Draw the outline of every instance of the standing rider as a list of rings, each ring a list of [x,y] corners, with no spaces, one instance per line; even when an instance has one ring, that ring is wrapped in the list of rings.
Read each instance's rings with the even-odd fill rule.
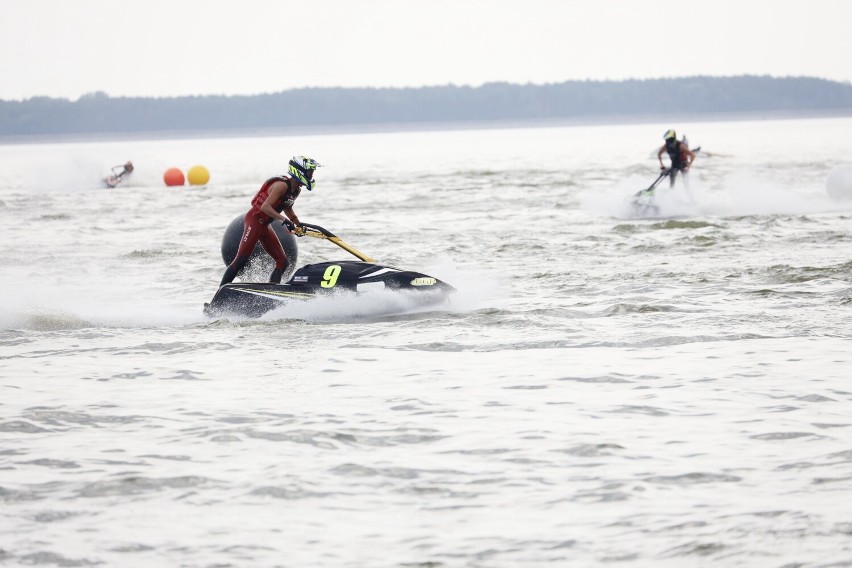
[[[273,177],[264,182],[252,201],[252,207],[244,217],[244,229],[236,256],[224,273],[220,286],[230,283],[246,265],[258,241],[264,249],[275,261],[275,267],[270,277],[270,282],[280,283],[288,264],[286,254],[270,223],[277,220],[288,226],[288,233],[301,223],[292,208],[304,185],[310,192],[314,186],[313,177],[314,170],[322,165],[312,159],[302,156],[294,156],[289,162],[288,174]],[[286,217],[281,214],[282,210]]]
[[[675,180],[678,172],[682,172],[684,183],[688,185],[687,178],[687,173],[696,156],[685,143],[677,140],[677,136],[675,130],[668,130],[664,136],[665,144],[658,150],[658,158],[662,170],[666,169],[662,159],[663,154],[667,153],[671,161],[670,182],[670,187],[674,186]]]

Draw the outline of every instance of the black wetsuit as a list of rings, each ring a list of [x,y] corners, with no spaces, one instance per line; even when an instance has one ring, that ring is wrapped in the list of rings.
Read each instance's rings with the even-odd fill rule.
[[[673,186],[678,172],[683,172],[688,166],[688,156],[687,152],[688,148],[682,142],[675,140],[666,140],[666,151],[671,161],[670,185]],[[684,174],[684,181],[686,181],[686,177]]]

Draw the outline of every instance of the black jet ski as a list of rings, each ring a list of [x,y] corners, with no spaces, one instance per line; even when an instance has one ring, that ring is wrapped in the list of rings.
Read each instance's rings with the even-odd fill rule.
[[[232,315],[240,317],[259,317],[283,305],[338,293],[363,294],[378,290],[390,290],[408,294],[419,307],[444,303],[456,288],[431,276],[417,272],[405,270],[381,264],[347,244],[335,235],[318,225],[303,224],[293,229],[296,236],[307,236],[329,240],[360,259],[326,262],[305,265],[296,270],[287,282],[279,284],[265,282],[245,283],[232,283],[221,286],[211,301],[204,306],[204,313],[212,317]]]

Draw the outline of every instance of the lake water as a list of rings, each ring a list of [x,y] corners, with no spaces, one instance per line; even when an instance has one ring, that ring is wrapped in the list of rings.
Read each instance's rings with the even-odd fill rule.
[[[688,566],[820,567],[852,566],[852,201],[829,197],[825,181],[835,166],[852,161],[852,118],[663,124],[531,127],[0,145],[0,566],[232,566],[345,567]],[[303,222],[320,224],[379,261],[437,276],[459,289],[449,305],[419,312],[394,297],[322,299],[283,308],[259,320],[209,319],[201,314],[224,272],[219,246],[227,223],[245,212],[261,181],[282,171],[293,153],[322,161],[315,191],[302,193],[295,208]],[[701,148],[688,185],[660,192],[656,217],[636,218],[629,197],[657,177],[656,149],[672,126]],[[165,187],[165,169],[203,164],[212,174],[207,186]],[[299,264],[349,257],[329,242],[299,240]],[[130,158],[137,167],[132,179],[115,190],[100,189],[97,179]]]

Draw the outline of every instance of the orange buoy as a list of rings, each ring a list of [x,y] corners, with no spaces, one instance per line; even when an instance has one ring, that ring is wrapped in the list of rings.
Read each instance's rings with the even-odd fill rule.
[[[188,180],[191,185],[203,185],[207,184],[210,178],[210,174],[206,167],[202,165],[193,165],[188,171],[187,176]]]
[[[185,178],[183,173],[180,169],[172,167],[166,170],[163,177],[164,181],[167,186],[182,186],[185,182]]]

